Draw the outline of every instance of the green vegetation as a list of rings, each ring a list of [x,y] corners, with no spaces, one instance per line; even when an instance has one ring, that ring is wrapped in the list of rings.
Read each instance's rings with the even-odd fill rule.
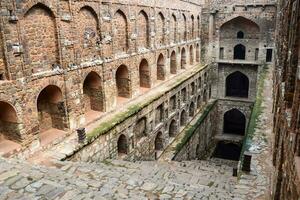
[[[173,89],[177,87],[187,80],[196,74],[194,73],[189,76],[178,79],[177,78],[176,84],[171,86],[171,87],[164,91],[149,99],[150,100],[145,100],[146,102],[141,104],[137,104],[129,107],[126,111],[116,114],[113,118],[105,122],[103,122],[97,127],[87,134],[87,142],[89,143],[91,142],[101,135],[103,135],[114,128],[117,125],[123,122],[127,119],[133,116],[143,109],[144,108],[160,98],[168,92]],[[208,65],[204,66],[199,65],[199,69],[197,69],[197,73],[205,68]]]
[[[204,120],[208,115],[211,110],[214,106],[216,104],[217,100],[215,100],[215,101],[207,106],[204,110],[199,118],[194,125],[190,125],[186,126],[184,136],[180,142],[180,143],[177,144],[175,149],[176,149],[175,155],[176,154],[189,142],[189,141],[194,134],[197,128],[201,125]]]
[[[263,96],[263,92],[265,81],[266,76],[268,71],[268,66],[266,65],[264,65],[259,75],[258,82],[256,98],[256,100],[252,111],[251,114],[250,120],[246,131],[246,137],[244,140],[243,149],[242,147],[240,158],[240,165],[242,165],[243,161],[243,155],[245,151],[249,150],[249,149],[251,146],[252,140],[255,130],[257,126],[259,116],[262,114],[263,106],[262,108]]]
[[[212,180],[211,182],[209,182],[207,186],[212,187],[214,183]]]

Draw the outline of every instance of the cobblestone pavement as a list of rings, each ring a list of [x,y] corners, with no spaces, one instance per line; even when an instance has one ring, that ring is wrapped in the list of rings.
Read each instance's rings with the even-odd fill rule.
[[[269,72],[265,85],[263,94],[264,98],[263,105],[263,112],[258,121],[258,125],[253,138],[253,143],[251,148],[252,158],[251,173],[248,174],[244,173],[238,178],[232,176],[232,167],[235,163],[221,161],[217,159],[206,161],[162,162],[137,162],[133,163],[117,160],[100,163],[84,163],[67,161],[63,162],[53,160],[51,163],[52,167],[48,167],[25,162],[18,159],[4,159],[0,158],[0,200],[5,199],[22,199],[26,200],[43,199],[70,199],[74,200],[89,199],[135,199],[139,200],[146,199],[175,199],[236,200],[246,200],[250,199],[265,200],[269,199],[270,183],[271,174],[273,171],[271,160],[272,126],[272,73]]]
[[[139,200],[144,199],[201,199],[212,200],[217,199],[221,200],[232,199],[232,192],[236,183],[236,178],[232,177],[232,167],[202,161],[174,162],[141,162],[133,163],[122,161],[107,161],[104,163],[90,163],[56,162],[56,167],[33,166],[16,160],[6,160],[0,159],[0,199],[71,199],[75,200],[84,199],[135,199]]]

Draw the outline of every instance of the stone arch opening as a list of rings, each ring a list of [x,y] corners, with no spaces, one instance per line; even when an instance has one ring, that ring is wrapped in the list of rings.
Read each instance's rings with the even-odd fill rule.
[[[182,48],[181,53],[181,69],[185,69],[186,65],[186,52],[185,48]]]
[[[203,92],[203,100],[206,104],[207,102],[207,93],[206,88]]]
[[[243,39],[244,37],[244,32],[242,31],[238,31],[237,34],[237,38],[239,39]]]
[[[146,123],[147,120],[146,117],[142,117],[142,118],[138,120],[134,128],[134,133],[136,137],[136,138],[141,139],[139,138],[145,137],[147,136]]]
[[[192,45],[190,47],[190,64],[193,65],[194,63],[194,49]]]
[[[177,20],[174,14],[173,13],[171,17],[170,28],[171,32],[170,35],[171,39],[171,43],[176,43],[177,27]]]
[[[195,19],[194,21],[194,17],[195,16],[191,15],[191,39],[194,39],[195,27],[195,21],[194,23]]]
[[[120,10],[118,10],[115,14],[112,20],[113,25],[114,29],[114,39],[113,41],[115,45],[118,48],[115,48],[116,52],[116,53],[120,53],[127,52],[129,47],[128,38],[128,27],[127,18],[125,14]]]
[[[196,62],[199,63],[200,61],[200,47],[198,43],[196,46]]]
[[[197,98],[197,108],[199,109],[201,106],[201,98],[200,94]]]
[[[99,35],[98,37],[99,30],[98,19],[97,15],[94,10],[90,7],[88,6],[84,6],[84,7],[80,9],[78,14],[76,17],[76,22],[77,30],[79,38],[78,39],[80,46],[80,55],[79,55],[81,59],[85,59],[92,58],[97,55],[97,43],[99,40]]]
[[[197,37],[196,35],[197,39],[199,37],[201,32],[199,31],[201,31],[200,27],[201,27],[200,17],[198,14],[197,19]]]
[[[195,82],[192,82],[191,85],[191,95],[194,95],[196,90]]]
[[[182,39],[183,41],[187,41],[187,20],[185,15],[183,14],[182,13],[183,21],[183,30]]]
[[[162,13],[160,12],[159,11],[158,18],[156,25],[157,42],[157,46],[160,46],[165,45],[165,36],[164,32],[165,28],[165,19]]]
[[[237,37],[237,33],[240,32],[244,33],[244,38],[251,39],[259,39],[260,27],[254,22],[253,21],[243,17],[239,16],[237,17],[232,19],[228,21],[221,25],[220,30],[220,36],[221,40],[224,39],[236,39]]]
[[[161,132],[157,133],[157,134],[155,138],[155,149],[156,151],[160,151],[163,150],[164,144],[163,146],[163,141],[162,132]]]
[[[246,47],[244,45],[240,44],[239,44],[235,46],[234,49],[234,59],[245,60],[246,56]]]
[[[165,60],[163,54],[160,54],[157,61],[157,80],[163,80],[161,81],[165,80]]]
[[[130,83],[129,74],[127,66],[123,65],[120,65],[116,72],[116,77],[117,93],[119,97],[121,97],[130,98],[131,94]]]
[[[21,139],[20,132],[19,128],[18,123],[17,113],[14,107],[10,104],[6,102],[0,101],[0,141],[4,139],[6,139],[16,141],[20,141]]]
[[[118,156],[122,156],[128,154],[128,144],[127,139],[125,135],[121,134],[119,137],[117,144]]]
[[[238,161],[240,157],[241,149],[242,148],[240,144],[237,144],[228,142],[220,141],[217,145],[217,146],[214,152],[214,157],[220,158],[222,159],[233,160]]]
[[[224,114],[224,121],[223,130],[224,134],[231,134],[240,135],[244,136],[245,134],[246,122],[246,118],[244,114],[240,111],[237,109],[233,109],[228,111]]]
[[[177,66],[176,55],[175,51],[172,51],[170,58],[171,59],[170,62],[170,73],[172,74],[176,74],[177,72]]]
[[[195,113],[195,106],[194,102],[191,102],[190,106],[189,107],[189,117],[193,117]]]
[[[184,110],[183,109],[180,115],[180,126],[185,126],[187,122],[187,112]]]
[[[187,92],[186,88],[183,88],[181,91],[181,98],[183,103],[185,103],[187,100]]]
[[[247,76],[242,73],[238,71],[235,72],[227,76],[226,81],[226,96],[248,98],[249,88],[249,80]]]
[[[86,113],[87,112],[91,110],[97,111],[101,111],[101,113],[104,109],[104,101],[102,89],[102,81],[100,77],[96,72],[92,71],[86,77],[83,84],[83,91],[85,106],[84,105]]]
[[[169,127],[169,137],[175,137],[175,136],[177,132],[177,125],[175,120],[173,119],[170,124]]]
[[[157,125],[162,122],[163,122],[164,115],[163,112],[163,105],[161,105],[156,108],[155,117],[155,124]]]
[[[139,48],[148,48],[149,46],[149,23],[148,16],[145,11],[143,11],[143,10],[139,12],[137,20],[137,31],[138,33],[137,44]]]
[[[21,27],[21,31],[24,43],[26,44],[24,46],[25,48],[24,52],[28,59],[29,64],[24,67],[30,66],[31,68],[26,70],[31,70],[32,73],[43,71],[51,70],[54,66],[58,64],[59,60],[59,54],[57,33],[55,16],[51,10],[46,6],[40,3],[38,3],[29,9],[22,20]]]
[[[142,59],[141,63],[140,61],[139,69],[140,85],[140,87],[150,88],[151,87],[151,83],[150,83],[151,81],[149,65],[147,60],[146,59]]]
[[[63,96],[62,92],[60,88],[54,85],[49,85],[42,90],[38,96],[37,101],[38,118],[39,122],[39,128],[40,132],[43,132],[53,128],[63,130],[67,127],[66,126],[64,122],[66,117],[66,109],[64,103]]]

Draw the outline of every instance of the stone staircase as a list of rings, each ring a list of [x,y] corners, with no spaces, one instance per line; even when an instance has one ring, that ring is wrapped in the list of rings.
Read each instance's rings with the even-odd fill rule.
[[[232,168],[227,165],[220,165],[213,162],[199,161],[173,162],[165,162],[145,161],[132,163],[118,160],[110,160],[100,163],[62,162],[59,161],[55,163],[55,167],[33,166],[27,163],[15,160],[4,160],[0,159],[0,199],[139,199],[207,199],[211,200],[218,199],[222,200],[233,199],[233,193],[237,180],[232,174]]]

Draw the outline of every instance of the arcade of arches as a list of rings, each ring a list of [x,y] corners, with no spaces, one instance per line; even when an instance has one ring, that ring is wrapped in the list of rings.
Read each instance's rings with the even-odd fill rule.
[[[299,167],[290,163],[299,163],[299,126],[299,45],[299,0],[266,1],[260,0],[243,3],[233,1],[177,0],[170,2],[161,0],[153,1],[116,1],[112,2],[90,1],[60,1],[28,0],[18,1],[2,0],[0,4],[1,15],[0,32],[0,154],[9,157],[36,159],[39,154],[56,155],[61,160],[97,162],[109,159],[120,159],[128,161],[147,160],[175,160],[179,161],[203,159],[224,164],[229,160],[236,168],[248,149],[243,144],[249,137],[249,124],[253,115],[252,110],[257,104],[256,95],[264,69],[274,70],[274,110],[275,150],[273,163],[276,168],[277,181],[274,185],[282,199],[295,199],[292,194],[299,189],[290,178]],[[3,148],[7,141],[18,144],[18,148],[8,151]],[[289,170],[285,169],[285,163],[289,164]],[[203,199],[198,196],[192,196],[196,199]],[[286,138],[292,141],[290,145]],[[277,15],[279,11],[284,14]]]

